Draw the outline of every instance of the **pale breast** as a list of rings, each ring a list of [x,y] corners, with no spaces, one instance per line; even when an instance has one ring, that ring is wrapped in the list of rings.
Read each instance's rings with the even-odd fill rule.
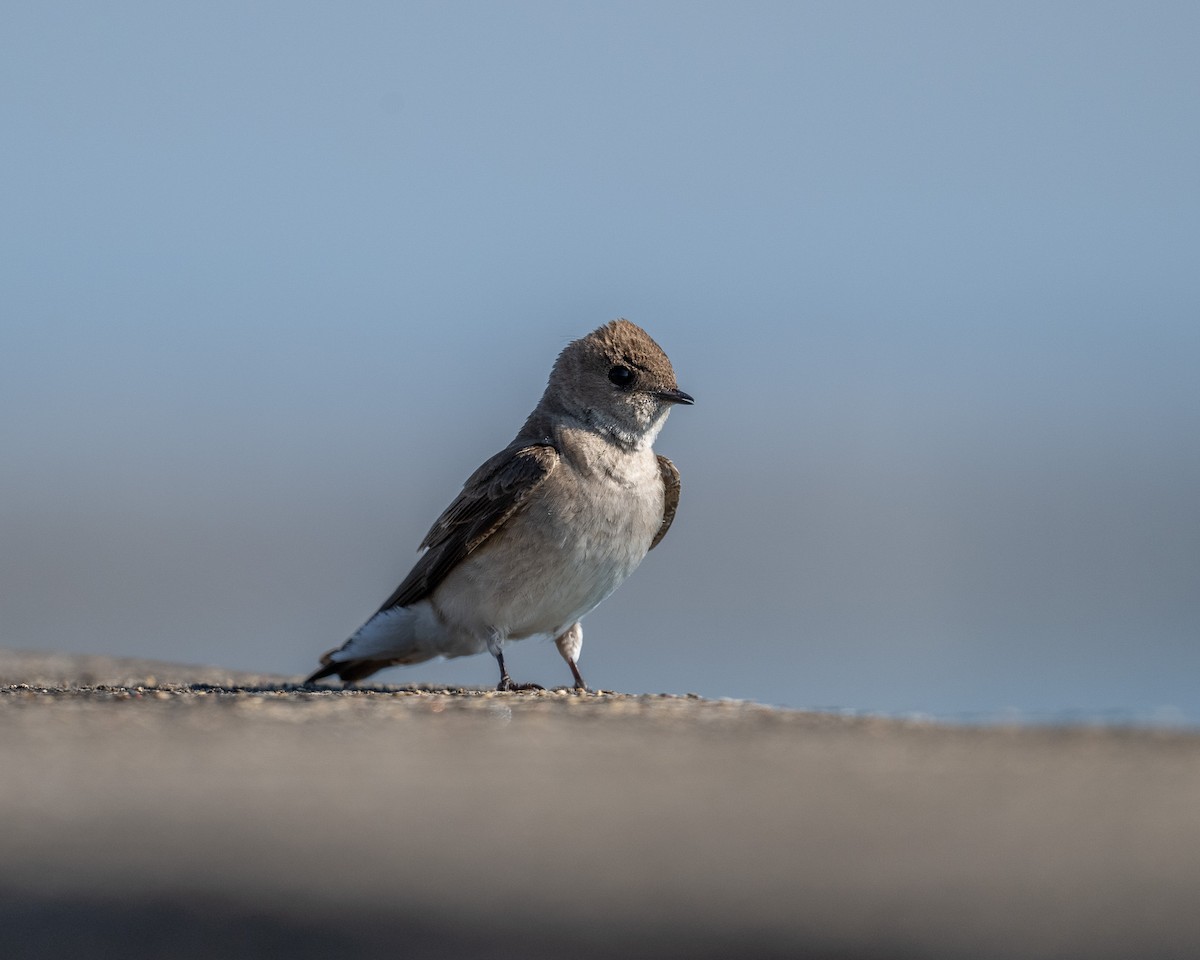
[[[616,589],[643,560],[662,521],[663,489],[654,453],[646,451],[591,464],[597,468],[581,471],[565,463],[541,486],[523,510],[448,577],[436,593],[437,605],[445,614],[472,630],[494,627],[514,639],[561,630],[585,615]]]

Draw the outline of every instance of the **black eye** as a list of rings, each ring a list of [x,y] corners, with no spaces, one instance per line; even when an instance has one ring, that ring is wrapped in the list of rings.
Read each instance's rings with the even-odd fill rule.
[[[634,372],[625,366],[618,365],[611,368],[608,374],[608,379],[615,385],[620,388],[627,388],[632,385],[635,378]]]

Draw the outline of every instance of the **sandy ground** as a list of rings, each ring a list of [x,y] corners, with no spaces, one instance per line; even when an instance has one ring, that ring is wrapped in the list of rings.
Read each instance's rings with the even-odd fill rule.
[[[1200,735],[1106,729],[980,729],[780,711],[749,704],[672,697],[519,693],[378,687],[352,692],[296,690],[283,679],[140,661],[0,653],[0,955],[7,957],[510,957],[1149,958],[1200,957]]]

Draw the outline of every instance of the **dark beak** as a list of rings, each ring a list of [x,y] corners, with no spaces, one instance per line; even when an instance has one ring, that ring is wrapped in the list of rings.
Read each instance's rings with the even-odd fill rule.
[[[694,404],[694,398],[686,393],[676,389],[657,391],[655,394],[656,397],[668,403],[690,405]]]

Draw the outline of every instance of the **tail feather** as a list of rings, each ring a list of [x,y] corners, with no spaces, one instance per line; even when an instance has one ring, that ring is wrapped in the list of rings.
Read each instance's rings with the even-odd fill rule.
[[[440,655],[459,655],[460,651],[439,647],[440,627],[428,604],[418,604],[410,608],[393,608],[377,613],[340,647],[328,651],[320,658],[321,666],[303,682],[310,683],[335,675],[345,683],[358,682],[385,668],[396,665],[418,663]],[[460,653],[477,652],[473,649],[463,649]]]
[[[336,651],[330,651],[321,657],[322,666],[305,679],[304,683],[309,684],[334,675],[346,684],[358,682],[381,670],[402,662],[394,659],[380,660],[361,659],[357,660],[333,661],[332,654]]]
[[[304,684],[310,684],[325,678],[337,674],[341,680],[340,669],[343,665],[333,661],[332,655],[336,650],[330,650],[323,654],[320,659],[321,666],[303,681]]]
[[[314,683],[327,677],[337,676],[344,683],[356,683],[387,667],[403,664],[414,664],[437,655],[437,650],[422,646],[418,633],[418,623],[422,615],[432,618],[432,614],[427,605],[418,612],[406,607],[396,607],[378,613],[364,624],[341,646],[325,652],[320,659],[320,666],[309,675],[304,683]]]

